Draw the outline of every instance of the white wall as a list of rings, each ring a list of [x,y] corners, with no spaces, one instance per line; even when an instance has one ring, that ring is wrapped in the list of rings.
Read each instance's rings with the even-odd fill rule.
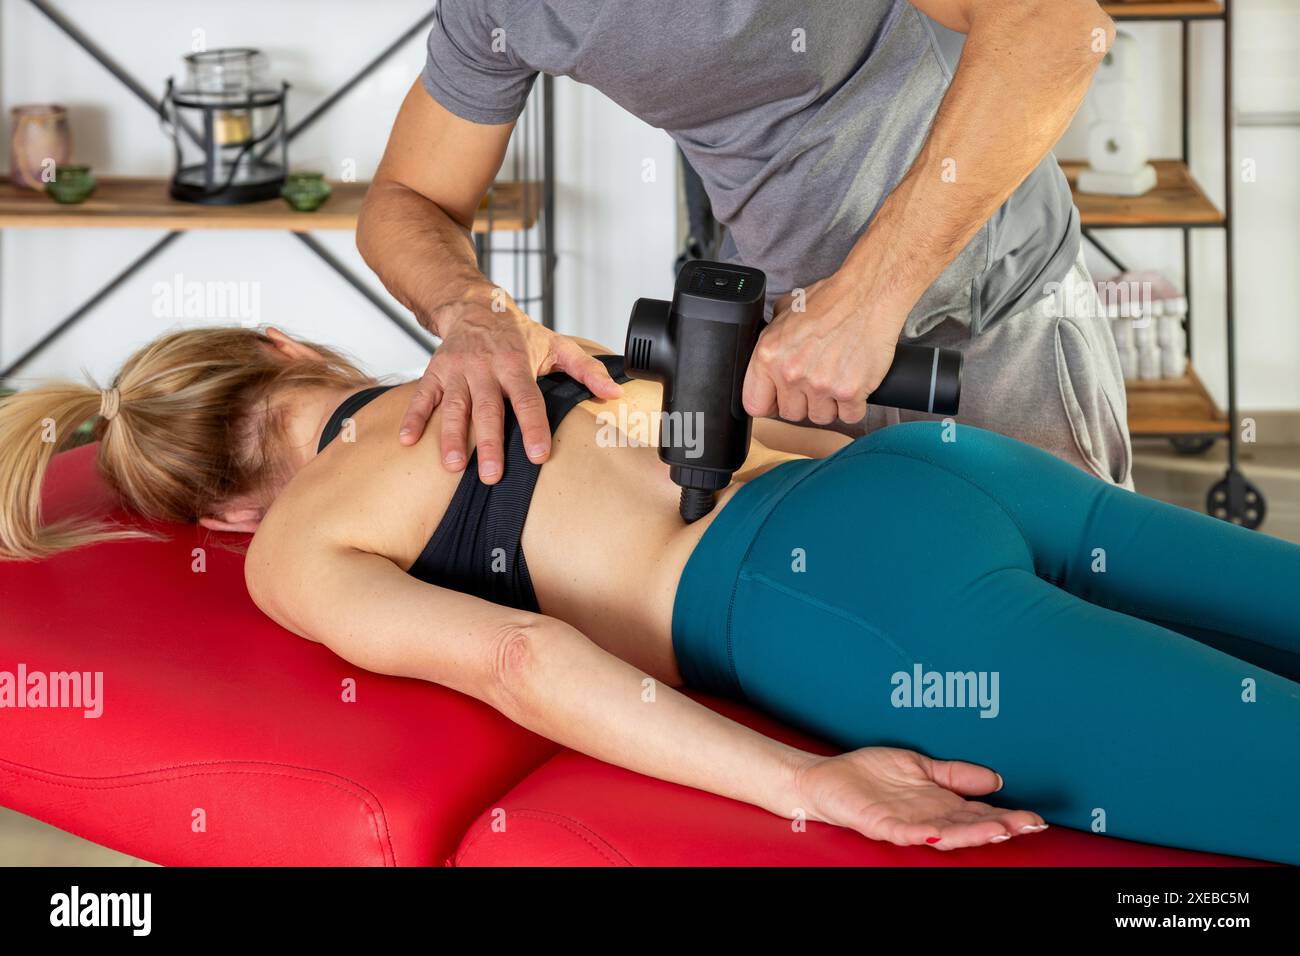
[[[639,295],[667,295],[676,248],[673,155],[669,140],[589,89],[557,80],[558,327],[619,346],[630,302]],[[151,287],[182,272],[187,279],[260,282],[262,318],[348,348],[376,372],[407,371],[422,361],[420,351],[291,237],[280,233],[196,233],[186,235],[26,371],[31,376],[76,372],[80,366],[106,376],[130,349],[172,323],[152,318]],[[259,45],[292,84],[292,113],[300,115],[422,14],[428,0],[359,4],[345,0],[171,0],[54,0],[144,82],[159,90],[190,47],[193,29],[205,29],[208,46]],[[1256,160],[1257,181],[1236,184],[1240,401],[1247,409],[1300,408],[1300,176],[1300,126],[1238,128],[1237,157]],[[170,151],[149,112],[23,0],[0,0],[0,104],[57,100],[71,107],[77,157],[108,173],[164,175],[170,171]],[[8,231],[0,241],[0,362],[33,341],[160,234],[141,231]],[[399,100],[423,61],[418,37],[293,145],[292,163],[334,170],[351,157],[363,179],[374,169]],[[1238,110],[1277,112],[1300,110],[1300,12],[1293,0],[1236,0]],[[1157,155],[1175,155],[1178,148],[1178,46],[1175,26],[1124,24],[1144,46],[1144,118]],[[1218,24],[1194,26],[1193,169],[1212,197],[1222,202]],[[1217,395],[1223,396],[1221,236],[1206,230],[1194,241],[1194,344],[1198,368]],[[1107,232],[1113,247],[1136,266],[1160,268],[1182,282],[1178,233]],[[316,235],[356,271],[370,277],[347,235],[322,231]],[[1057,149],[1063,157],[1083,157],[1080,121]],[[655,164],[654,182],[642,176],[647,159]],[[1091,258],[1099,277],[1107,274],[1102,259]]]
[[[557,323],[560,328],[620,347],[629,307],[636,296],[670,292],[676,238],[672,142],[590,89],[562,79],[556,85],[557,157]],[[408,372],[423,365],[423,352],[289,234],[278,232],[196,231],[183,236],[21,373],[24,379],[87,371],[106,379],[129,351],[178,321],[153,316],[154,286],[181,273],[186,281],[257,282],[262,320],[341,346],[378,374]],[[346,0],[171,0],[54,0],[54,4],[150,89],[160,94],[166,77],[183,73],[180,57],[190,50],[194,29],[205,30],[207,48],[250,44],[268,53],[272,74],[290,80],[290,118],[302,115],[428,11],[429,0],[397,0],[360,4]],[[4,106],[3,155],[8,158],[8,108],[23,102],[60,102],[70,109],[75,158],[108,175],[170,175],[172,150],[149,110],[24,0],[0,0],[0,104]],[[0,238],[0,365],[30,344],[164,233],[144,230],[59,230],[6,230]],[[344,160],[354,160],[359,178],[368,178],[377,164],[399,102],[423,63],[423,36],[409,43],[290,146],[292,166],[324,169],[336,177]],[[315,237],[382,292],[353,247],[352,234],[321,230]],[[642,163],[650,158],[661,172],[655,183],[642,182]],[[508,289],[513,270],[498,255],[496,276]],[[496,242],[509,249],[513,237],[502,232]]]

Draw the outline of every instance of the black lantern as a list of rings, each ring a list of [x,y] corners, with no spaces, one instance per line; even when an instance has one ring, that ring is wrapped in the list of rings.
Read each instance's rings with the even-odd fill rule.
[[[187,74],[185,85],[177,88],[169,77],[162,108],[175,149],[176,167],[169,192],[174,199],[190,202],[221,205],[253,202],[278,197],[288,165],[285,107],[288,83],[272,88],[265,79],[265,56],[255,49],[231,48],[194,53],[186,56]]]

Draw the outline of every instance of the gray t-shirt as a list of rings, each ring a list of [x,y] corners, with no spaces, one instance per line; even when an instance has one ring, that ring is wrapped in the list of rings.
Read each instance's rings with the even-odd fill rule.
[[[743,0],[439,0],[422,79],[424,88],[449,111],[475,123],[502,124],[519,116],[538,72],[569,76],[598,89],[630,112],[672,136],[701,176],[718,219],[729,228],[730,256],[767,273],[770,298],[833,273],[918,154],[949,82],[960,37],[942,29],[904,0],[819,0],[815,3]],[[1078,217],[1063,175],[1050,154],[989,220],[918,302],[908,319],[903,336],[917,337],[949,318],[978,331],[1044,296],[1043,285],[1065,276],[1079,249]]]

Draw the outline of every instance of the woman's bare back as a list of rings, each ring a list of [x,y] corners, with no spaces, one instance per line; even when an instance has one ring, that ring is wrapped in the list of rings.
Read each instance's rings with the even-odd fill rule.
[[[551,457],[541,470],[523,531],[522,546],[541,612],[572,624],[609,652],[666,681],[679,682],[671,650],[671,613],[678,580],[688,556],[719,509],[742,482],[796,455],[774,451],[755,441],[746,463],[711,515],[686,526],[677,512],[679,492],[653,447],[645,445],[648,424],[661,408],[661,386],[635,380],[626,384],[621,400],[582,402],[567,415],[555,433]],[[391,389],[356,413],[351,426],[296,475],[276,500],[258,532],[258,538],[275,538],[275,551],[291,561],[295,549],[341,544],[388,558],[405,571],[414,563],[443,517],[462,474],[447,472],[440,459],[440,412],[436,412],[420,442],[402,447],[395,438],[413,383]]]

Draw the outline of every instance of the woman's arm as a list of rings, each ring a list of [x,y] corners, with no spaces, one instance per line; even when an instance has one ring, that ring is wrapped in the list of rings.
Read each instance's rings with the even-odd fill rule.
[[[265,561],[254,546],[249,553],[245,574],[254,600],[265,613],[293,632],[323,644],[354,665],[376,672],[431,681],[484,701],[519,724],[565,746],[639,772],[732,797],[788,816],[796,809],[796,771],[811,755],[773,740],[717,714],[604,651],[567,624],[542,615],[501,607],[471,596],[432,586],[409,576],[386,558],[348,548],[337,548],[306,557],[297,549],[291,570]]]
[[[714,712],[601,649],[575,629],[553,618],[506,608],[420,582],[383,557],[344,547],[296,548],[293,561],[271,560],[273,547],[258,549],[256,539],[245,566],[249,589],[259,607],[290,630],[323,643],[345,659],[368,670],[436,682],[486,702],[517,723],[560,744],[624,768],[750,803],[785,817],[803,816],[854,828],[868,836],[907,845],[926,842],[946,848],[1003,839],[1041,821],[1031,814],[1006,812],[967,802],[953,792],[986,793],[997,788],[996,773],[966,764],[934,760],[905,751],[877,748],[826,759],[773,740]],[[962,811],[962,821],[950,819],[954,810]]]

